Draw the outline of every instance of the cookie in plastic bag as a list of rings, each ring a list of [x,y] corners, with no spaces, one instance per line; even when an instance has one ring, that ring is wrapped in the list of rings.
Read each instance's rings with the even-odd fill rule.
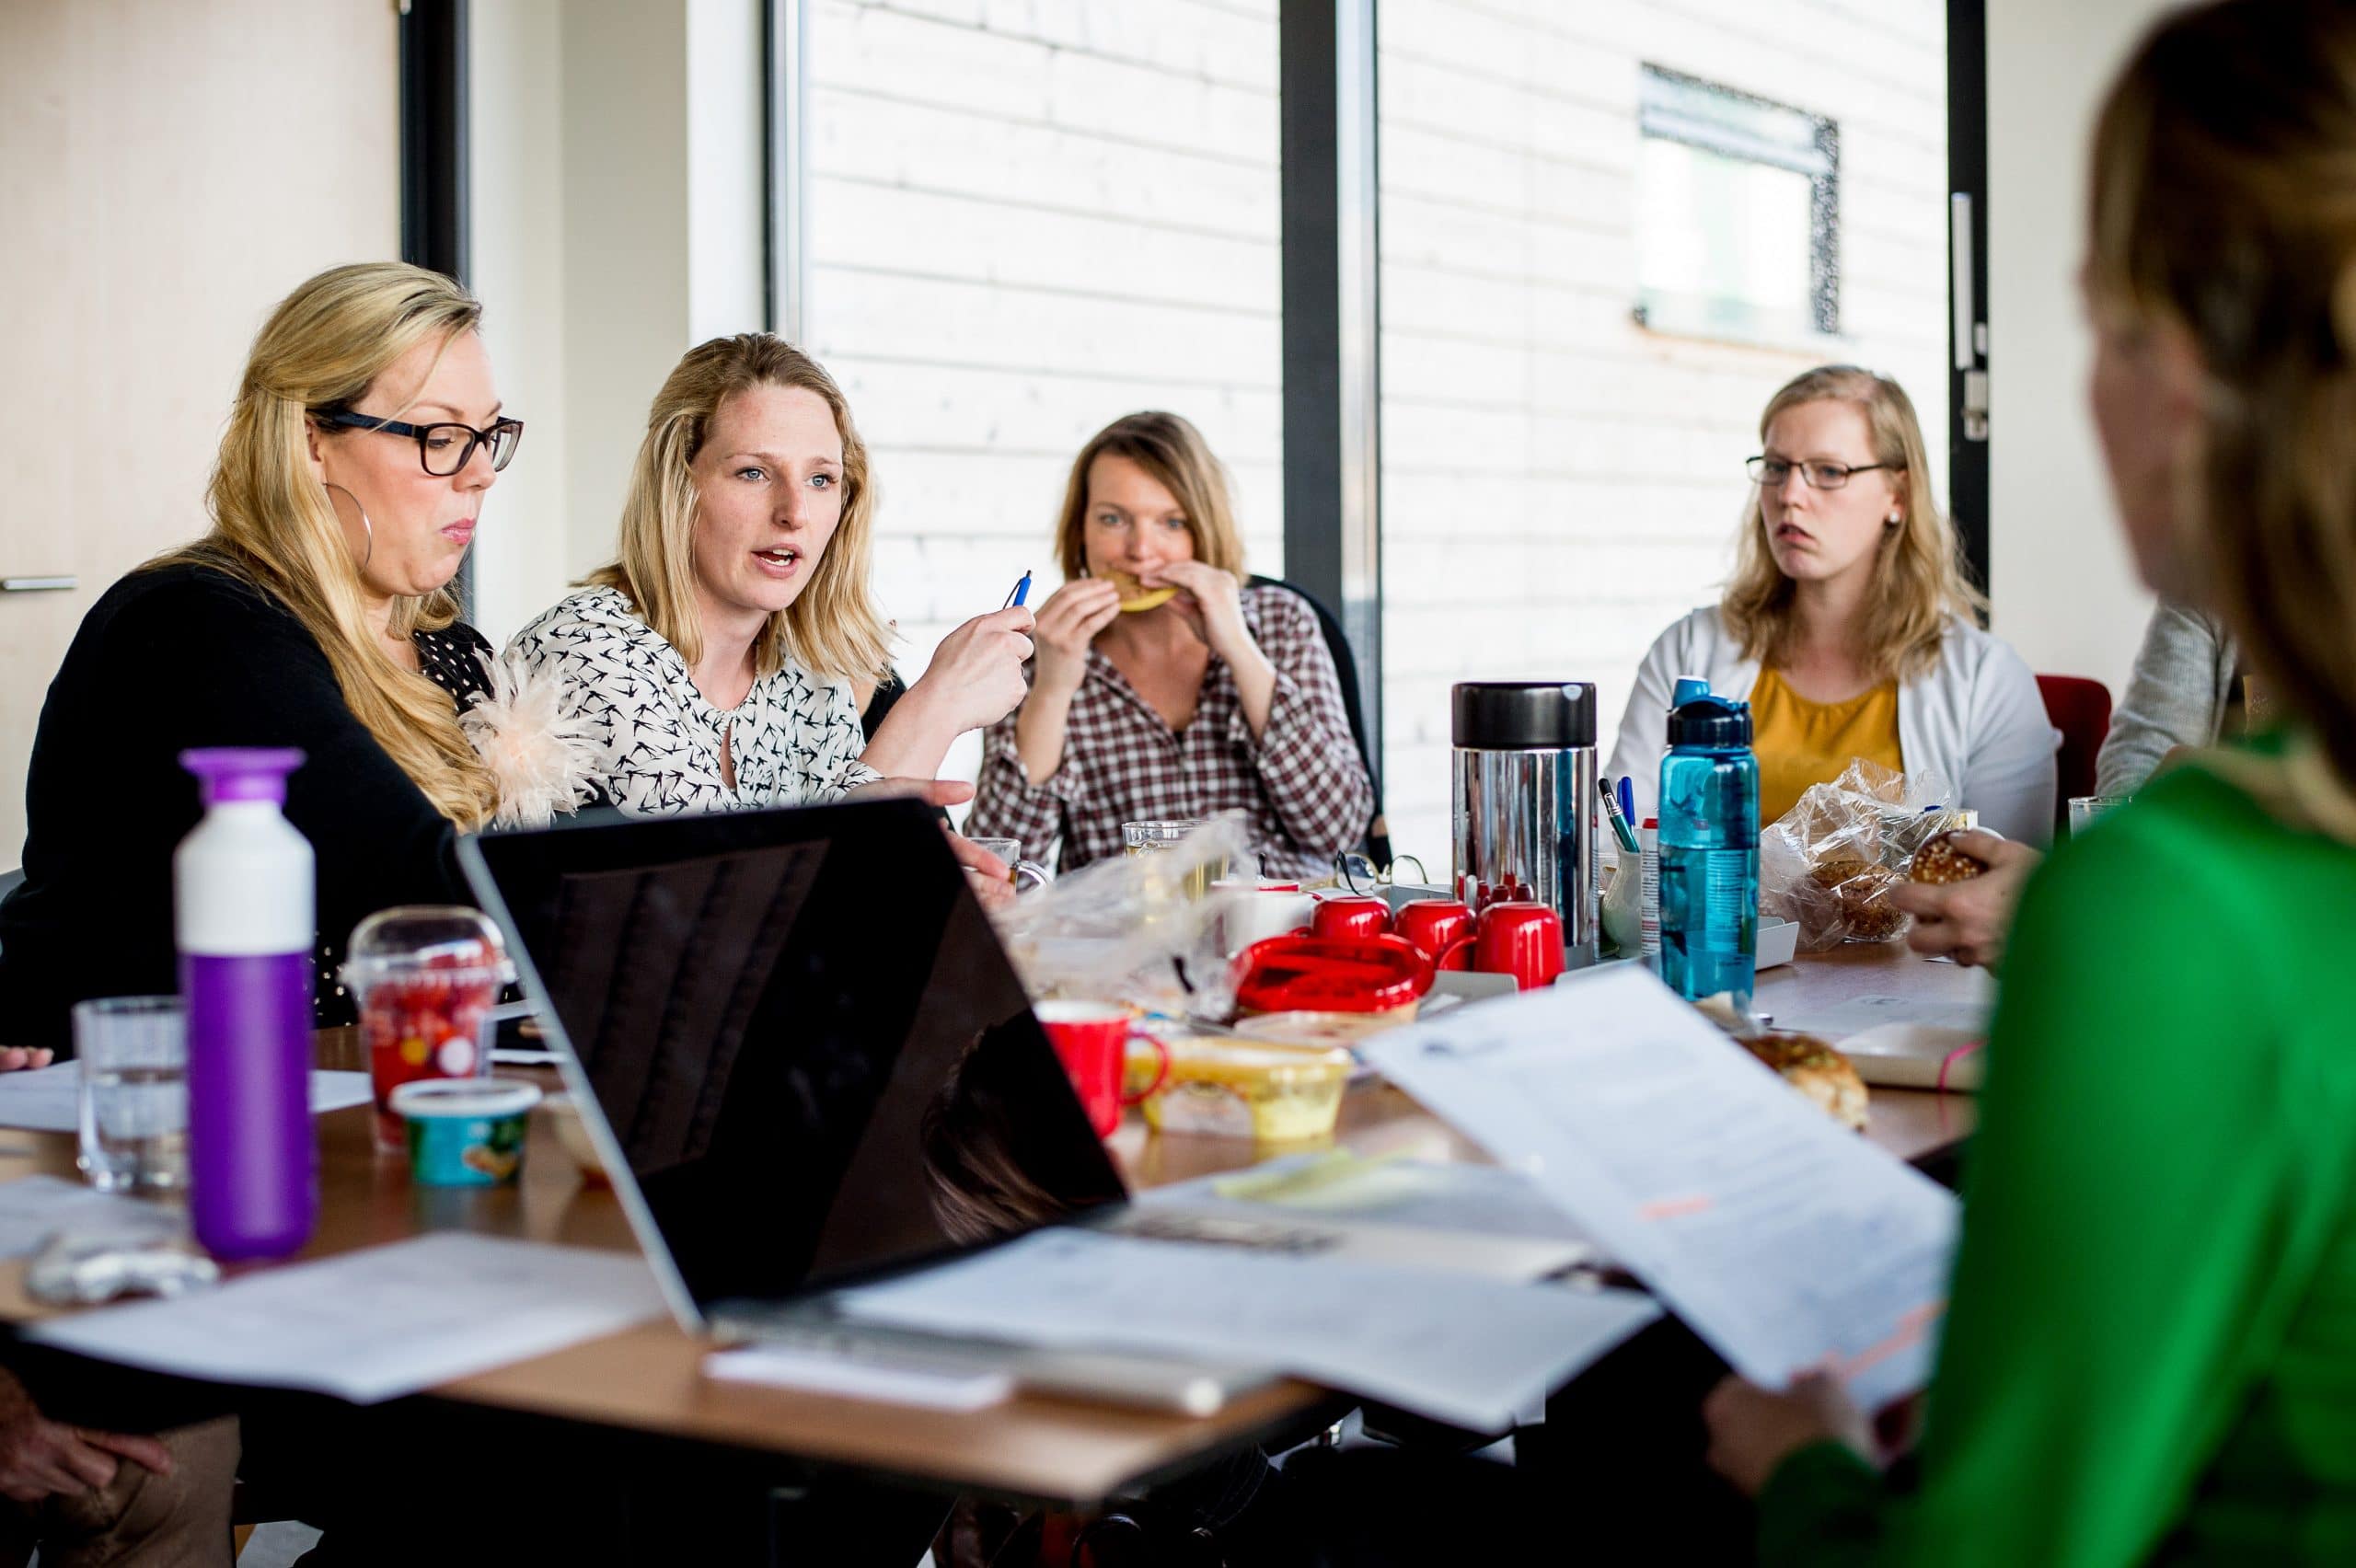
[[[1761,913],[1793,919],[1800,926],[1799,949],[1820,953],[1848,941],[1888,941],[1904,935],[1910,921],[1888,898],[1920,847],[1949,824],[1950,790],[1935,772],[1903,775],[1862,758],[1854,759],[1836,781],[1808,787],[1789,813],[1766,828],[1761,839]]]

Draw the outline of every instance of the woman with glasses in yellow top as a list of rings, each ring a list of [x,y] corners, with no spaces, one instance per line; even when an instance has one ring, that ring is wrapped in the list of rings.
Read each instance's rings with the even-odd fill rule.
[[[1737,571],[1721,603],[1694,611],[1658,637],[1638,672],[1609,769],[1633,778],[1639,817],[1653,815],[1671,692],[1679,676],[1703,677],[1716,694],[1752,703],[1762,827],[1788,811],[1808,785],[1834,779],[1857,757],[1911,773],[1935,773],[1989,828],[2037,845],[2050,839],[2056,783],[2055,738],[2031,672],[2007,644],[1980,629],[1975,615],[1985,604],[1964,577],[1954,531],[1932,496],[1926,452],[1911,401],[1893,380],[1854,366],[1811,369],[1777,391],[1761,419],[1762,451],[1749,460],[1755,488],[1739,538]]]

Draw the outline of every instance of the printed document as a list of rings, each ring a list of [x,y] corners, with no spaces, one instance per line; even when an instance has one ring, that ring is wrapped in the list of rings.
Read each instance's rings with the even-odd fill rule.
[[[123,1195],[101,1193],[63,1177],[36,1174],[0,1183],[0,1259],[28,1256],[39,1251],[51,1237],[61,1232],[102,1231],[129,1235],[147,1231],[165,1237],[184,1229],[183,1216],[176,1210]]]
[[[1830,1368],[1867,1410],[1923,1386],[1929,1375],[1960,1212],[1953,1194],[1833,1122],[1706,1021],[1646,971],[1621,965],[1550,988],[1368,1039],[1359,1047],[1389,1078],[1531,1181],[1748,1378],[1778,1389],[1804,1368]]]
[[[69,1133],[78,1130],[80,1063],[68,1060],[42,1068],[0,1074],[0,1128]],[[371,1102],[372,1093],[369,1074],[357,1071],[314,1071],[311,1075],[311,1110],[317,1114]]]
[[[25,1331],[37,1341],[99,1359],[216,1381],[310,1389],[365,1403],[397,1397],[613,1332],[664,1314],[665,1304],[639,1254],[566,1247],[458,1232],[441,1232],[317,1261],[251,1273],[213,1290],[176,1298],[104,1309],[44,1322]]]
[[[1448,1272],[1268,1253],[1244,1248],[1135,1239],[1065,1225],[1036,1232],[966,1259],[838,1295],[836,1304],[848,1319],[919,1332],[987,1337],[1046,1347],[1124,1351],[1267,1366],[1478,1432],[1501,1432],[1558,1385],[1660,1314],[1641,1293],[1496,1282]]]

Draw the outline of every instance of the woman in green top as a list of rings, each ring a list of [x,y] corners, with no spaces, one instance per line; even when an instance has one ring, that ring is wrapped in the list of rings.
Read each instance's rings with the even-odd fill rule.
[[[2342,0],[2226,0],[2177,13],[2149,37],[2113,89],[2097,128],[2086,294],[2099,340],[2092,398],[2118,502],[2143,579],[2164,595],[2207,600],[2281,698],[2282,735],[2178,768],[2051,859],[2030,884],[2010,941],[1947,1321],[1913,1488],[1900,1494],[1877,1470],[1862,1420],[1821,1380],[1777,1395],[1729,1379],[1706,1403],[1714,1464],[1759,1498],[1765,1562],[2038,1563],[2356,1562],[2356,1055],[2340,987],[2356,913],[2356,7]]]

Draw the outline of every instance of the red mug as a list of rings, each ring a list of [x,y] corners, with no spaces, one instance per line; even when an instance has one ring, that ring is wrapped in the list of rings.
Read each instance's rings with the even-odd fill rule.
[[[1392,929],[1390,906],[1382,897],[1371,895],[1352,895],[1320,900],[1312,916],[1311,927],[1312,935],[1325,939],[1359,940],[1387,934]]]
[[[1537,902],[1502,901],[1489,905],[1477,918],[1477,933],[1456,943],[1442,956],[1441,968],[1461,968],[1463,954],[1470,949],[1471,967],[1479,972],[1512,974],[1522,991],[1549,986],[1565,970],[1565,947],[1560,916],[1549,905]]]
[[[1395,933],[1410,941],[1437,963],[1458,940],[1474,933],[1475,915],[1462,901],[1450,898],[1426,898],[1404,903],[1395,916]]]
[[[1109,1136],[1118,1128],[1124,1106],[1136,1104],[1164,1086],[1171,1069],[1168,1049],[1158,1040],[1151,1041],[1161,1061],[1154,1082],[1133,1096],[1121,1092],[1131,1015],[1126,1009],[1109,1004],[1080,1000],[1051,1000],[1038,1003],[1033,1009],[1062,1063],[1091,1125],[1100,1137]]]

